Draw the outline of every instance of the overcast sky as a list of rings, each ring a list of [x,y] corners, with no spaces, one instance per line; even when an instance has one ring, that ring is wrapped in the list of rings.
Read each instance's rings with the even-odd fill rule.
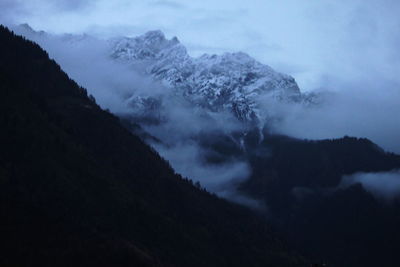
[[[176,0],[30,0],[0,0],[0,22],[7,24],[29,23],[35,30],[43,30],[52,33],[87,33],[105,38],[115,35],[137,36],[149,30],[160,29],[170,38],[176,35],[194,57],[204,53],[217,53],[243,51],[279,71],[292,75],[298,83],[302,91],[323,90],[335,92],[335,96],[330,94],[330,102],[313,109],[298,109],[288,106],[276,111],[287,113],[277,128],[279,132],[297,137],[313,139],[334,138],[346,135],[369,138],[387,150],[400,153],[400,0],[394,0],[227,0],[194,0],[190,1]],[[79,66],[83,58],[89,57],[85,54],[79,55],[71,66]],[[99,71],[100,66],[92,66],[94,73]],[[59,59],[66,56],[58,53]],[[80,67],[72,67],[78,72]]]
[[[246,1],[232,0],[194,0],[190,1],[178,0],[112,0],[0,0],[0,23],[28,23],[35,29],[59,33],[70,32],[87,32],[99,35],[137,35],[149,30],[160,29],[166,33],[167,37],[177,36],[188,49],[190,54],[213,53],[243,51],[278,70],[293,75],[304,91],[325,87],[336,90],[349,84],[368,84],[380,82],[399,84],[400,57],[398,51],[400,44],[400,1],[396,0],[269,0],[250,0]]]

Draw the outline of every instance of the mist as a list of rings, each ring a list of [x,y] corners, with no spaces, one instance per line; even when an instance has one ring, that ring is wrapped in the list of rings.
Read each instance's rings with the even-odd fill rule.
[[[231,201],[244,205],[253,209],[266,211],[266,207],[264,203],[241,193],[237,191],[238,186],[251,176],[251,167],[246,161],[237,159],[232,160],[221,163],[215,164],[207,162],[206,157],[209,152],[194,141],[183,141],[171,147],[155,143],[151,145],[159,152],[161,156],[168,160],[175,171],[182,175],[200,183],[200,186],[206,188],[207,190]]]
[[[134,66],[110,60],[108,38],[121,35],[136,36],[149,30],[160,29],[168,36],[177,36],[191,55],[196,56],[206,53],[218,53],[240,51],[246,52],[259,61],[294,77],[302,91],[316,93],[316,104],[307,105],[272,101],[268,96],[260,98],[260,106],[264,107],[264,118],[272,132],[308,139],[340,138],[345,135],[368,138],[386,150],[400,153],[400,86],[400,57],[398,51],[400,45],[399,18],[400,2],[393,0],[368,0],[301,2],[293,0],[273,1],[252,0],[248,2],[222,0],[218,1],[187,2],[182,0],[168,1],[136,1],[118,0],[113,2],[102,0],[82,1],[51,0],[15,1],[5,0],[0,3],[0,22],[9,25],[27,22],[36,29],[44,30],[51,34],[39,34],[26,31],[20,33],[37,42],[57,61],[70,77],[88,90],[102,107],[120,115],[141,113],[131,104],[140,97],[152,97],[163,100],[160,109],[161,124],[144,125],[145,130],[162,141],[162,144],[151,144],[185,176],[199,181],[212,191],[227,195],[224,189],[249,176],[251,171],[245,161],[237,159],[217,166],[208,164],[204,159],[207,152],[194,139],[202,134],[213,133],[229,134],[244,129],[230,114],[218,114],[194,108],[183,99],[169,98],[171,90],[143,75],[144,66]],[[213,183],[221,180],[221,185]]]
[[[180,143],[170,148],[154,144],[154,147],[159,151],[160,155],[169,160],[169,161],[177,172],[194,180],[194,181],[198,181],[206,188],[212,192],[217,193],[227,191],[227,189],[234,189],[236,185],[244,181],[250,174],[250,167],[247,163],[239,161],[235,161],[219,164],[208,164],[204,158],[206,151],[193,141],[191,142]]]
[[[362,84],[342,91],[320,91],[318,97],[317,104],[313,105],[305,105],[282,103],[273,103],[266,101],[263,103],[271,107],[268,115],[275,118],[271,125],[274,132],[304,139],[316,139],[339,138],[346,136],[364,137],[371,140],[387,151],[400,153],[400,117],[396,115],[400,113],[400,87],[393,85],[377,90],[370,89],[371,85]]]
[[[156,94],[165,89],[159,84],[154,83],[150,78],[146,77],[137,71],[131,65],[119,63],[110,59],[109,53],[110,47],[107,41],[86,34],[78,35],[66,34],[58,35],[54,35],[43,32],[35,32],[26,25],[13,27],[14,31],[36,42],[48,52],[50,57],[54,59],[71,78],[78,82],[78,84],[87,89],[89,94],[93,95],[100,106],[115,113],[121,113],[126,112],[128,104],[127,99],[143,91],[150,91]]]
[[[391,202],[395,199],[400,197],[400,172],[398,169],[397,171],[376,173],[359,173],[349,176],[344,176],[341,183],[340,188],[346,188],[354,184],[361,184],[365,190],[373,194],[376,198]]]
[[[70,1],[62,0],[4,1],[0,5],[0,23],[20,23],[27,22],[37,28],[53,33],[88,33],[101,38],[118,35],[135,36],[150,30],[161,29],[168,36],[177,36],[191,55],[199,56],[203,53],[217,53],[243,51],[277,70],[291,75],[295,78],[303,92],[317,92],[325,96],[323,104],[313,108],[287,106],[275,108],[267,112],[281,115],[282,119],[272,125],[277,132],[302,138],[317,139],[340,137],[346,135],[370,138],[386,150],[400,153],[400,119],[392,114],[399,114],[400,98],[400,55],[397,50],[400,45],[400,15],[400,2],[395,0],[308,1],[302,2],[292,0],[274,1],[253,0],[245,3],[238,1],[216,1],[189,2],[181,0],[169,1],[135,1],[119,0],[111,2],[102,0],[83,1],[79,0]],[[103,85],[115,80],[115,73],[105,72],[105,76],[99,76],[98,92],[93,94],[102,106],[111,110],[122,112],[115,95],[108,95]],[[56,58],[70,75],[90,90],[90,86],[81,75],[80,64],[76,68],[66,62],[70,59],[76,60],[73,56],[65,59]],[[117,76],[122,79],[139,81],[131,74],[123,77]],[[93,63],[100,59],[93,54]],[[54,57],[62,57],[59,53],[53,53]],[[89,54],[99,48],[89,49]],[[112,69],[124,67],[114,65]],[[102,98],[100,91],[107,96]],[[125,72],[118,70],[119,75]],[[90,71],[89,67],[82,71]]]
[[[242,131],[243,127],[231,113],[225,112],[212,112],[199,107],[195,107],[185,99],[176,95],[168,88],[144,74],[145,65],[131,64],[120,62],[110,57],[111,47],[109,41],[101,39],[88,35],[74,35],[66,34],[56,35],[43,32],[35,32],[26,25],[14,27],[16,32],[40,44],[61,66],[68,75],[95,97],[97,103],[103,108],[125,118],[137,118],[143,117],[145,122],[147,114],[137,102],[142,98],[150,97],[161,101],[156,112],[158,121],[154,123],[144,123],[140,126],[155,139],[162,141],[147,140],[149,144],[158,151],[160,155],[168,161],[176,172],[200,184],[209,191],[228,199],[255,208],[261,208],[260,204],[256,201],[239,194],[236,190],[237,185],[249,177],[251,173],[251,169],[247,162],[242,159],[232,159],[216,164],[208,162],[206,158],[210,151],[202,147],[198,140],[198,136],[211,134],[228,135],[233,132]]]
[[[196,56],[206,53],[217,53],[243,51],[277,70],[294,76],[303,90],[308,91],[327,87],[326,79],[352,82],[368,79],[382,82],[400,82],[397,73],[400,68],[400,57],[398,51],[400,36],[398,29],[400,24],[400,2],[395,0],[338,0],[316,1],[275,0],[268,1],[252,0],[246,2],[221,0],[217,1],[208,0],[191,2],[180,0],[167,1],[95,0],[86,1],[80,0],[69,1],[63,0],[33,0],[29,1],[15,0],[3,0],[0,6],[0,23],[12,22],[17,24],[27,22],[35,28],[54,33],[89,33],[101,36],[119,35],[136,36],[149,30],[160,29],[168,36],[178,36],[191,54]]]

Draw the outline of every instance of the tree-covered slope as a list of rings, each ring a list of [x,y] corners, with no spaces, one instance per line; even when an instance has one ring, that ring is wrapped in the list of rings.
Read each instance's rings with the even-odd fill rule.
[[[250,197],[254,198],[265,204],[269,220],[290,243],[310,259],[327,261],[340,266],[364,267],[369,266],[400,266],[398,252],[400,241],[400,195],[388,202],[371,193],[371,188],[365,188],[359,184],[345,186],[342,182],[343,177],[360,173],[370,173],[375,181],[372,183],[378,188],[391,188],[395,193],[398,182],[385,180],[386,172],[397,173],[400,168],[400,156],[392,153],[388,153],[366,138],[345,137],[338,139],[316,140],[302,140],[289,137],[264,133],[265,138],[260,143],[258,132],[250,132],[245,138],[245,149],[240,149],[232,139],[224,136],[207,136],[201,140],[203,145],[213,152],[206,159],[211,163],[218,164],[233,157],[247,160],[252,170],[250,177],[239,185],[239,190]]]
[[[367,139],[350,137],[330,140],[309,141],[295,139],[283,136],[267,136],[263,142],[249,149],[249,160],[253,170],[251,177],[241,185],[241,190],[253,197],[264,200],[269,209],[270,217],[283,235],[297,248],[310,258],[323,259],[341,266],[363,267],[368,266],[399,266],[398,252],[400,241],[400,196],[389,202],[378,198],[360,184],[345,187],[341,184],[344,176],[359,173],[374,173],[387,172],[400,169],[400,155],[386,152]],[[391,187],[379,175],[374,175],[376,185]]]
[[[14,35],[5,28],[0,26],[0,244],[0,266],[214,266],[301,266],[305,262],[298,256],[289,252],[283,243],[277,239],[265,222],[244,208],[227,202],[193,186],[191,182],[174,173],[168,164],[138,138],[122,127],[116,117],[102,110],[87,95],[85,90],[72,81],[46,53],[35,44]]]

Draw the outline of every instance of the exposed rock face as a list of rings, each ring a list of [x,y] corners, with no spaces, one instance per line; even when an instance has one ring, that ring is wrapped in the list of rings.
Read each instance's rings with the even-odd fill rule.
[[[151,75],[155,79],[162,82],[166,86],[172,88],[174,93],[182,96],[190,102],[213,112],[230,111],[241,121],[248,122],[258,122],[260,118],[260,108],[259,104],[260,98],[266,95],[281,101],[296,101],[303,99],[298,86],[293,77],[274,71],[271,67],[264,65],[242,52],[234,53],[227,53],[220,55],[211,55],[205,54],[201,57],[195,58],[189,56],[186,49],[175,37],[170,40],[166,39],[162,31],[151,31],[143,35],[135,38],[122,38],[114,39],[110,42],[112,47],[111,56],[119,61],[145,65],[144,72]],[[134,99],[142,105],[143,99]]]
[[[123,37],[106,40],[101,40],[85,34],[81,35],[66,34],[59,36],[50,35],[44,32],[36,32],[27,25],[20,25],[16,30],[21,34],[39,42],[45,39],[55,39],[66,45],[66,49],[72,47],[79,51],[80,43],[84,47],[96,46],[105,47],[109,56],[117,62],[134,66],[148,78],[162,84],[162,90],[155,91],[151,88],[145,88],[143,92],[138,92],[133,89],[131,94],[127,94],[126,102],[130,108],[129,112],[132,117],[143,122],[156,122],[165,120],[167,108],[172,102],[183,102],[195,112],[205,114],[224,112],[231,115],[239,121],[251,127],[263,128],[268,121],[279,119],[274,111],[273,103],[282,102],[303,102],[309,104],[315,102],[316,96],[302,94],[294,78],[288,75],[277,72],[267,65],[262,64],[243,52],[231,53],[225,53],[221,55],[211,55],[205,54],[196,58],[190,56],[185,48],[176,37],[168,40],[161,31],[150,31],[143,35],[133,38]]]

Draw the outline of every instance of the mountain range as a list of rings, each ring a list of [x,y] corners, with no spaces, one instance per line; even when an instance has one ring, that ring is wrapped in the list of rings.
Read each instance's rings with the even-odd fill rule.
[[[260,98],[264,96],[269,96],[280,100],[291,101],[299,101],[303,98],[300,90],[293,77],[274,71],[271,67],[261,64],[243,52],[233,53],[227,53],[220,55],[211,55],[205,54],[197,58],[190,57],[186,49],[175,37],[170,40],[166,39],[162,31],[150,31],[143,35],[135,38],[118,38],[111,41],[111,56],[117,60],[131,64],[137,64],[144,65],[144,72],[150,75],[167,87],[173,88],[175,94],[182,96],[190,102],[213,112],[219,112],[227,110],[233,113],[240,121],[262,123],[263,115],[259,106]]]
[[[264,219],[243,207],[230,203],[211,194],[178,175],[155,151],[123,127],[117,117],[101,109],[87,94],[86,90],[69,78],[53,60],[36,44],[13,34],[7,28],[0,26],[0,184],[0,212],[1,218],[0,265],[5,266],[270,266],[306,266],[306,261],[281,241]]]
[[[319,97],[302,93],[292,77],[277,72],[240,52],[191,58],[177,38],[167,39],[161,31],[152,31],[135,38],[121,37],[103,41],[108,60],[152,80],[158,90],[148,87],[135,90],[135,84],[124,95],[120,105],[127,105],[123,113],[116,113],[119,119],[101,109],[84,89],[69,79],[53,61],[34,44],[12,35],[2,28],[2,63],[4,102],[4,127],[9,130],[2,139],[8,144],[20,144],[15,148],[9,145],[2,155],[3,166],[0,170],[5,184],[4,210],[14,215],[7,227],[11,230],[16,221],[20,232],[25,223],[20,207],[31,205],[40,212],[29,215],[39,222],[23,233],[36,242],[39,237],[30,235],[42,221],[53,228],[55,218],[61,218],[60,228],[66,229],[52,244],[63,244],[69,230],[75,235],[68,252],[89,262],[91,258],[74,249],[74,242],[85,241],[84,252],[110,246],[118,248],[103,256],[110,262],[121,258],[136,260],[140,254],[153,263],[170,266],[304,266],[311,262],[293,251],[298,251],[310,261],[327,261],[333,266],[399,266],[396,251],[400,242],[400,233],[398,229],[400,204],[398,196],[388,202],[377,197],[360,182],[344,187],[342,179],[362,173],[380,174],[400,170],[400,156],[383,150],[368,139],[345,136],[339,139],[303,140],[274,133],[269,124],[275,120],[274,103],[285,103],[289,105],[314,105]],[[235,193],[260,203],[251,210],[222,200],[190,181],[193,168],[212,170],[201,174],[217,180],[219,172],[226,173],[240,162],[251,170],[242,178],[229,180],[228,185]],[[91,36],[64,35],[59,37],[67,47],[93,41]],[[54,38],[44,32],[35,32],[26,25],[21,28],[31,39]],[[67,256],[51,249],[49,242],[40,245],[40,255]],[[188,180],[174,173],[184,164],[189,164]],[[173,151],[165,154],[172,168],[154,150]],[[195,153],[200,154],[195,163],[184,161]],[[16,256],[33,250],[30,242]],[[7,240],[19,248],[18,243],[10,235]],[[121,247],[126,254],[112,254]],[[21,172],[28,165],[34,172]],[[46,174],[43,182],[39,179],[44,169]],[[61,215],[56,211],[66,203]],[[16,131],[25,135],[13,137]],[[288,242],[288,246],[283,245],[282,238]],[[83,231],[76,232],[71,225]],[[195,149],[185,153],[187,147]],[[59,199],[53,192],[61,193]],[[51,177],[58,177],[51,184]],[[138,228],[130,230],[130,224]],[[94,244],[100,240],[101,247]]]
[[[36,41],[44,44],[46,39],[54,38],[59,39],[68,47],[87,42],[91,46],[90,42],[102,43],[106,48],[108,56],[113,60],[132,67],[132,72],[140,73],[152,79],[163,87],[165,92],[156,93],[146,90],[138,92],[134,89],[127,96],[125,100],[131,108],[131,113],[137,116],[154,117],[160,118],[160,111],[163,107],[163,101],[168,97],[182,99],[208,113],[217,113],[226,112],[232,115],[241,122],[263,129],[265,123],[272,118],[273,114],[265,105],[266,100],[310,104],[316,101],[317,95],[302,93],[293,77],[276,71],[267,65],[262,64],[243,52],[227,53],[220,55],[214,55],[204,54],[199,57],[191,57],[184,45],[180,43],[177,37],[168,40],[161,31],[151,31],[137,37],[116,37],[104,40],[87,35],[75,35],[67,34],[59,36],[40,31],[35,31],[26,23],[15,28],[16,32]]]

